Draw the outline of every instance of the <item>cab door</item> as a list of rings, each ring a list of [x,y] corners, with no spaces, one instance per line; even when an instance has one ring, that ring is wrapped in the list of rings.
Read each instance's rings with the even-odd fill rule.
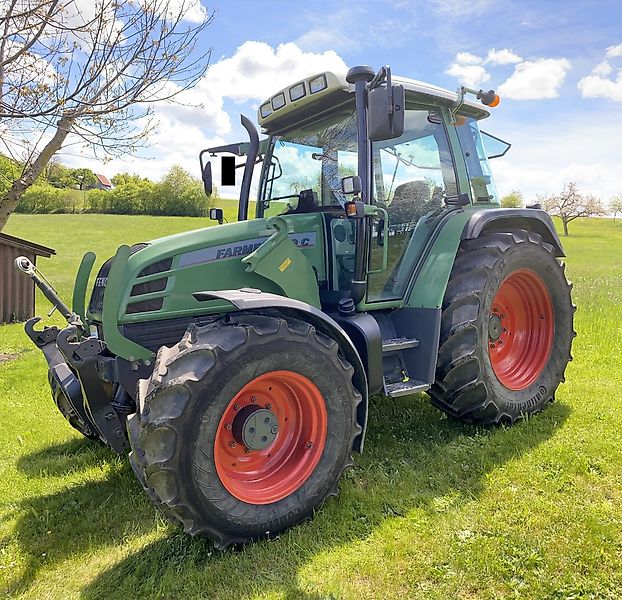
[[[372,147],[373,167],[373,197],[376,204],[386,210],[389,222],[386,230],[383,222],[376,222],[372,234],[369,267],[367,303],[402,299],[414,268],[432,229],[445,212],[456,207],[450,201],[458,196],[455,170],[447,134],[439,109],[407,105],[404,134],[397,139],[374,142]],[[388,244],[388,259],[386,269],[382,269],[384,244]]]

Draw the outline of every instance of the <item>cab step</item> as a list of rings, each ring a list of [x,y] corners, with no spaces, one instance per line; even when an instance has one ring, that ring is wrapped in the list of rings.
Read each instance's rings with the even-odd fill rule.
[[[383,354],[393,353],[412,348],[415,348],[419,346],[419,340],[414,338],[398,337],[400,338],[395,338],[383,340],[382,344],[382,348]]]
[[[418,381],[410,380],[410,381],[391,383],[387,384],[385,388],[387,395],[391,397],[398,397],[417,393],[425,391],[430,388],[429,384]]]

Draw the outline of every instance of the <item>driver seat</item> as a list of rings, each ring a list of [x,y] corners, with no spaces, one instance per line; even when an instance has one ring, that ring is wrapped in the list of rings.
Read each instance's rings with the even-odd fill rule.
[[[302,190],[299,195],[299,199],[296,207],[288,211],[288,214],[294,214],[316,212],[318,208],[318,196],[316,192],[311,189]]]

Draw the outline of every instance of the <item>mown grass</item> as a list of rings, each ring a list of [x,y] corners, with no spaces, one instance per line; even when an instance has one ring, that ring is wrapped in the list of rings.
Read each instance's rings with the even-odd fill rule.
[[[144,495],[125,460],[73,433],[50,402],[43,357],[29,346],[19,325],[0,327],[0,352],[18,353],[18,358],[0,365],[0,585],[9,598],[241,598],[248,599],[425,598],[622,598],[622,406],[619,399],[622,388],[622,224],[603,220],[572,223],[570,238],[565,239],[569,277],[574,283],[577,337],[565,384],[558,391],[557,402],[538,415],[511,428],[480,428],[452,422],[430,406],[425,395],[394,399],[372,399],[366,450],[343,480],[340,497],[330,502],[310,521],[272,541],[254,544],[241,551],[215,552],[210,541],[190,538],[162,520]],[[203,219],[96,216],[12,216],[5,231],[56,247],[58,256],[39,265],[67,297],[81,252],[94,247],[102,260],[117,246],[207,224]]]

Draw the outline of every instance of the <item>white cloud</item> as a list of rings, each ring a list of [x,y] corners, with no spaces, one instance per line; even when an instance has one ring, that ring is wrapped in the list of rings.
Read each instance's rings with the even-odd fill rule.
[[[178,102],[194,106],[186,106],[175,103],[158,103],[155,107],[155,117],[159,124],[150,141],[149,155],[156,156],[157,160],[141,158],[130,158],[114,159],[105,164],[95,159],[87,149],[77,157],[75,150],[69,149],[67,154],[60,156],[61,160],[73,166],[88,166],[97,172],[111,176],[117,172],[130,171],[157,180],[174,164],[179,164],[198,176],[198,152],[204,148],[240,140],[226,139],[232,130],[232,123],[224,103],[229,100],[237,104],[257,103],[289,84],[313,74],[327,70],[343,73],[347,70],[346,64],[333,50],[322,53],[305,52],[293,43],[282,44],[275,48],[263,42],[248,41],[238,48],[233,56],[224,58],[213,64],[195,88],[184,92],[177,97]],[[214,169],[214,180],[218,181],[219,160],[213,162]],[[222,190],[231,195],[235,195],[232,189]],[[254,122],[255,114],[247,114]]]
[[[445,73],[454,77],[462,84],[471,87],[476,87],[490,79],[490,75],[483,66],[475,65],[461,65],[457,63],[453,63],[445,72]]]
[[[509,79],[499,86],[498,91],[501,97],[520,100],[554,98],[559,95],[559,87],[563,84],[566,74],[571,67],[570,63],[566,58],[560,59],[537,59],[533,61],[525,61],[518,63]]]
[[[455,61],[460,65],[478,65],[482,63],[483,59],[478,56],[468,52],[460,52],[456,54]]]
[[[248,41],[239,47],[233,57],[223,59],[211,66],[197,90],[216,90],[218,94],[238,102],[245,102],[249,100],[263,100],[280,89],[302,78],[324,71],[334,71],[345,74],[347,67],[342,58],[332,50],[321,53],[305,52],[293,43],[280,44],[276,49],[263,42]]]
[[[597,75],[590,75],[582,79],[578,83],[578,87],[584,98],[590,98],[601,97],[616,101],[622,101],[622,78],[619,73],[617,79],[613,80]]]
[[[497,49],[493,48],[488,52],[487,57],[485,62],[488,64],[505,65],[518,63],[524,60],[519,56],[515,54],[511,51],[507,49],[495,50]]]
[[[177,11],[182,10],[184,15],[183,20],[193,23],[201,23],[207,17],[207,10],[202,4],[200,0],[169,0],[169,9],[172,14],[175,15]]]
[[[608,61],[605,60],[595,66],[592,72],[593,75],[604,76],[610,75],[613,71],[612,67]]]
[[[590,98],[601,97],[616,101],[622,101],[622,64],[614,69],[610,59],[616,59],[622,57],[622,44],[615,46],[611,46],[606,49],[604,60],[595,66],[590,75],[583,78],[578,82],[577,86],[584,98]],[[615,78],[608,78],[616,71]]]
[[[611,46],[606,49],[606,58],[622,57],[622,44],[620,44],[615,46]]]

